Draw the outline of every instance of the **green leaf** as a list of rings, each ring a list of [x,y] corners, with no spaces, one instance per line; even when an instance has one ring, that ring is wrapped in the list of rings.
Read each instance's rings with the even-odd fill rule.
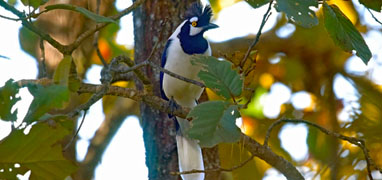
[[[55,5],[50,5],[46,7],[47,10],[60,9],[62,9],[74,11],[78,12],[89,18],[98,23],[116,23],[113,19],[96,14],[84,8],[76,6],[69,4],[53,4]]]
[[[16,95],[19,91],[19,87],[15,82],[14,84],[13,79],[11,79],[7,81],[4,86],[0,88],[0,119],[8,121],[16,121],[17,119],[17,109],[12,112],[11,111],[12,108],[16,103],[18,101],[22,98],[18,97],[16,97]]]
[[[269,0],[247,0],[244,2],[246,2],[252,6],[254,8],[258,8],[270,2]]]
[[[323,7],[325,24],[326,29],[335,43],[341,47],[345,51],[350,52],[355,49],[356,55],[362,59],[366,65],[370,59],[372,55],[368,47],[360,33],[357,30],[352,23],[340,10],[337,6],[333,5],[329,5],[325,3]]]
[[[378,12],[382,11],[381,10],[382,2],[382,0],[359,0],[359,2],[368,8],[372,9]]]
[[[31,84],[27,86],[30,92],[34,97],[33,101],[32,102],[24,119],[24,122],[29,123],[36,121],[46,113],[51,110],[56,108],[60,108],[62,107],[64,102],[68,101],[69,97],[69,91],[67,87],[68,86],[57,85],[53,85],[45,87],[38,85]]]
[[[17,1],[15,0],[8,0],[7,3],[13,6],[15,6]]]
[[[214,57],[210,56],[195,55],[192,58],[191,62],[200,64],[204,68],[198,73],[198,77],[204,82],[207,87],[211,89],[219,95],[224,97],[227,99],[231,98],[231,96],[238,96],[242,93],[243,81],[237,71],[233,70],[231,62],[225,61],[220,61]]]
[[[72,60],[72,57],[69,55],[65,55],[63,59],[61,60],[56,69],[53,76],[53,80],[55,84],[59,84],[61,85],[68,86],[69,81],[69,77]]]
[[[0,142],[0,169],[2,169],[6,172],[0,174],[0,179],[17,179],[16,174],[24,174],[26,171],[31,170],[30,179],[64,179],[76,170],[76,165],[62,156],[62,148],[59,141],[71,132],[60,126],[52,128],[45,124],[39,123],[33,126],[29,134],[25,135],[22,130],[14,130],[10,135]],[[12,172],[8,170],[12,168]],[[19,164],[16,167],[15,164]]]
[[[47,2],[49,1],[47,0],[21,0],[22,3],[26,6],[31,6],[36,9],[37,8],[42,5],[46,3]]]
[[[203,147],[212,147],[219,143],[224,142],[235,142],[239,140],[241,132],[239,128],[235,124],[236,119],[240,117],[240,114],[236,105],[231,105],[227,102],[221,101],[209,101],[200,104],[191,110],[187,117],[187,118],[192,118],[191,125],[190,129],[186,130],[187,135],[191,138],[199,140],[199,144]]]
[[[276,10],[280,12],[284,12],[290,20],[296,24],[306,28],[310,28],[314,26],[318,25],[318,19],[314,11],[309,9],[309,7],[313,6],[314,7],[318,7],[318,1],[316,0],[276,0],[277,4],[275,6]]]

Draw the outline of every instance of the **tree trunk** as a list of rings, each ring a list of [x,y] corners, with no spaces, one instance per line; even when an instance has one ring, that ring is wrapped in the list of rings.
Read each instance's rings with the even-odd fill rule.
[[[135,62],[140,63],[148,58],[155,44],[160,41],[156,51],[153,55],[150,60],[159,65],[161,60],[162,51],[168,38],[176,28],[183,21],[183,16],[187,8],[194,0],[177,1],[171,0],[148,0],[134,11],[134,26],[135,48]],[[146,163],[149,173],[149,179],[178,179],[178,177],[170,175],[170,172],[178,171],[177,152],[175,138],[175,131],[174,122],[168,118],[167,114],[151,108],[148,105],[141,103],[140,107],[141,111],[141,120],[143,129],[143,133],[146,151]],[[143,70],[150,79],[154,87],[154,94],[160,97],[159,82],[159,72],[149,67],[144,67]],[[143,90],[143,84],[137,81],[137,89]]]

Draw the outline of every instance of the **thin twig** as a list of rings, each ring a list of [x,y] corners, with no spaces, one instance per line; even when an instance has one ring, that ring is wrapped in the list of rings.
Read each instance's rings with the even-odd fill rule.
[[[24,26],[45,40],[63,54],[71,54],[84,40],[92,35],[96,32],[108,25],[109,23],[100,23],[96,24],[93,28],[91,28],[79,35],[77,39],[72,43],[68,45],[63,45],[54,39],[48,34],[45,33],[39,29],[35,27],[32,23],[27,20],[29,18],[23,12],[19,11],[15,8],[3,0],[0,0],[0,5],[17,16]],[[121,12],[115,15],[110,17],[111,19],[116,20],[117,20],[133,11],[136,8],[144,2],[146,0],[136,0],[132,5]],[[49,11],[42,11],[42,12],[38,14],[41,14]]]
[[[369,8],[366,8],[369,12],[374,20],[380,24],[382,25],[382,22],[377,19],[374,15]]]
[[[19,21],[20,19],[8,17],[3,15],[0,15],[0,19],[1,18],[14,21]]]
[[[0,55],[0,58],[6,59],[10,59],[10,58],[6,56]]]
[[[240,67],[243,67],[250,54],[250,53],[254,47],[258,42],[262,32],[262,30],[265,24],[268,20],[271,14],[270,10],[273,3],[273,0],[270,0],[268,8],[266,12],[263,16],[262,22],[260,26],[255,39],[251,45],[249,47],[243,59],[240,63]],[[243,107],[246,108],[248,107],[248,105],[251,101],[254,94],[255,93],[251,93],[251,95]]]
[[[264,146],[268,146],[268,139],[270,138],[270,134],[273,128],[278,125],[285,122],[296,123],[304,123],[308,125],[312,126],[318,129],[322,132],[330,136],[331,136],[344,140],[361,148],[365,157],[367,164],[368,175],[371,180],[373,179],[372,175],[371,174],[371,167],[375,167],[374,168],[382,173],[382,169],[379,168],[370,157],[364,141],[363,139],[345,136],[341,134],[328,130],[325,128],[312,122],[304,120],[298,119],[290,119],[284,118],[277,121],[276,121],[268,128],[264,142]]]
[[[271,14],[270,12],[272,4],[273,4],[273,0],[270,0],[268,8],[266,12],[263,16],[262,22],[259,29],[255,39],[253,43],[251,44],[246,53],[243,59],[240,64],[241,68],[243,66],[249,55],[254,46],[258,43],[260,36],[262,32],[262,30],[269,17]]]
[[[196,85],[203,88],[206,86],[204,84],[198,81],[191,79],[186,78],[170,71],[168,71],[168,70],[161,67],[157,65],[152,62],[148,62],[150,66],[159,70],[173,77],[186,82]]]
[[[101,61],[105,68],[106,66],[107,68],[107,64],[106,61],[103,56],[99,48],[98,42],[99,38],[99,31],[98,31],[96,32],[95,32],[93,44],[94,48],[95,47],[97,55]],[[97,0],[96,9],[96,14],[99,14],[100,0]]]
[[[44,40],[42,39],[40,39],[40,45],[41,55],[40,60],[42,64],[42,77],[47,77],[46,61],[45,54]]]
[[[89,109],[85,109],[84,112],[83,117],[78,128],[75,133],[72,137],[71,139],[63,149],[63,151],[66,151],[70,146],[76,138],[77,137],[80,130],[82,126],[86,116],[86,114],[88,110]]]
[[[7,10],[11,12],[17,16],[18,17],[19,17],[22,22],[23,27],[24,26],[48,42],[54,47],[61,52],[66,52],[66,47],[54,39],[49,35],[43,32],[39,29],[37,28],[31,23],[26,19],[26,15],[22,12],[18,11],[17,9],[10,5],[6,2],[4,0],[0,0],[0,6],[4,7]],[[62,53],[65,54],[69,54],[67,53]]]
[[[91,28],[84,32],[80,35],[78,37],[73,43],[67,46],[67,51],[71,52],[77,48],[85,39],[92,35],[97,31],[98,31],[106,26],[111,23],[107,22],[109,23],[100,23],[96,24],[93,28]],[[117,20],[133,11],[136,8],[144,2],[146,0],[137,0],[129,7],[117,14],[108,18],[110,18],[114,20]]]
[[[253,154],[252,153],[251,157],[237,165],[230,168],[216,168],[212,169],[198,170],[194,170],[178,172],[171,172],[171,175],[191,174],[196,173],[201,173],[218,172],[231,172],[242,167],[252,160],[256,156]]]

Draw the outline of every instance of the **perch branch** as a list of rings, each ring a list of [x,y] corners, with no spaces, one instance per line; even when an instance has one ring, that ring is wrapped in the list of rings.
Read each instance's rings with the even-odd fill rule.
[[[245,148],[253,154],[253,155],[262,159],[277,169],[282,173],[289,179],[303,179],[302,175],[298,171],[292,164],[280,156],[276,154],[267,146],[261,144],[255,140],[243,134],[242,134],[241,138],[244,143]],[[181,107],[177,108],[173,111],[169,107],[169,103],[161,98],[153,95],[146,94],[131,88],[124,88],[115,86],[111,86],[106,90],[104,95],[109,95],[118,96],[122,97],[129,98],[138,102],[142,102],[147,104],[150,106],[163,112],[171,113],[177,116],[182,118],[186,118],[190,108],[185,107]],[[97,85],[82,83],[79,88],[77,92],[81,94],[82,93],[98,93],[102,88],[103,90],[103,85]],[[52,80],[46,79],[41,79],[37,80],[23,80],[15,82],[20,86],[24,86],[29,83],[40,83],[44,85],[48,85],[53,83]]]
[[[230,172],[234,170],[238,169],[242,167],[252,160],[256,156],[253,154],[252,153],[251,157],[237,165],[230,168],[218,168],[202,170],[193,170],[189,171],[175,172],[171,172],[172,175],[191,174],[196,173],[201,173],[218,172]]]

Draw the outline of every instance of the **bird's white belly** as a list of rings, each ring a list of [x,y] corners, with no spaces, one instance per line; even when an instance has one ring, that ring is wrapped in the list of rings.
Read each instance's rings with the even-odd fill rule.
[[[195,85],[173,77],[165,74],[163,78],[163,89],[165,93],[168,98],[173,98],[178,104],[182,106],[193,107],[196,105],[195,100],[198,100],[204,88]],[[195,80],[200,80],[197,76],[198,72],[200,71],[201,67],[197,65],[191,65],[190,60],[190,56],[182,60],[179,59],[177,63],[169,63],[172,65],[165,65],[165,69],[187,78]]]
[[[192,107],[196,106],[196,99],[197,101],[203,92],[203,88],[195,85],[173,77],[166,74],[164,74],[163,79],[163,89],[166,95],[169,99],[174,98],[177,104],[188,107]],[[180,46],[170,46],[168,55],[166,64],[164,68],[170,71],[187,78],[195,80],[200,81],[197,75],[201,69],[201,65],[192,65],[190,61],[191,55],[184,53]],[[179,44],[179,40],[177,38],[173,40],[173,43]],[[203,54],[210,55],[210,48]]]

